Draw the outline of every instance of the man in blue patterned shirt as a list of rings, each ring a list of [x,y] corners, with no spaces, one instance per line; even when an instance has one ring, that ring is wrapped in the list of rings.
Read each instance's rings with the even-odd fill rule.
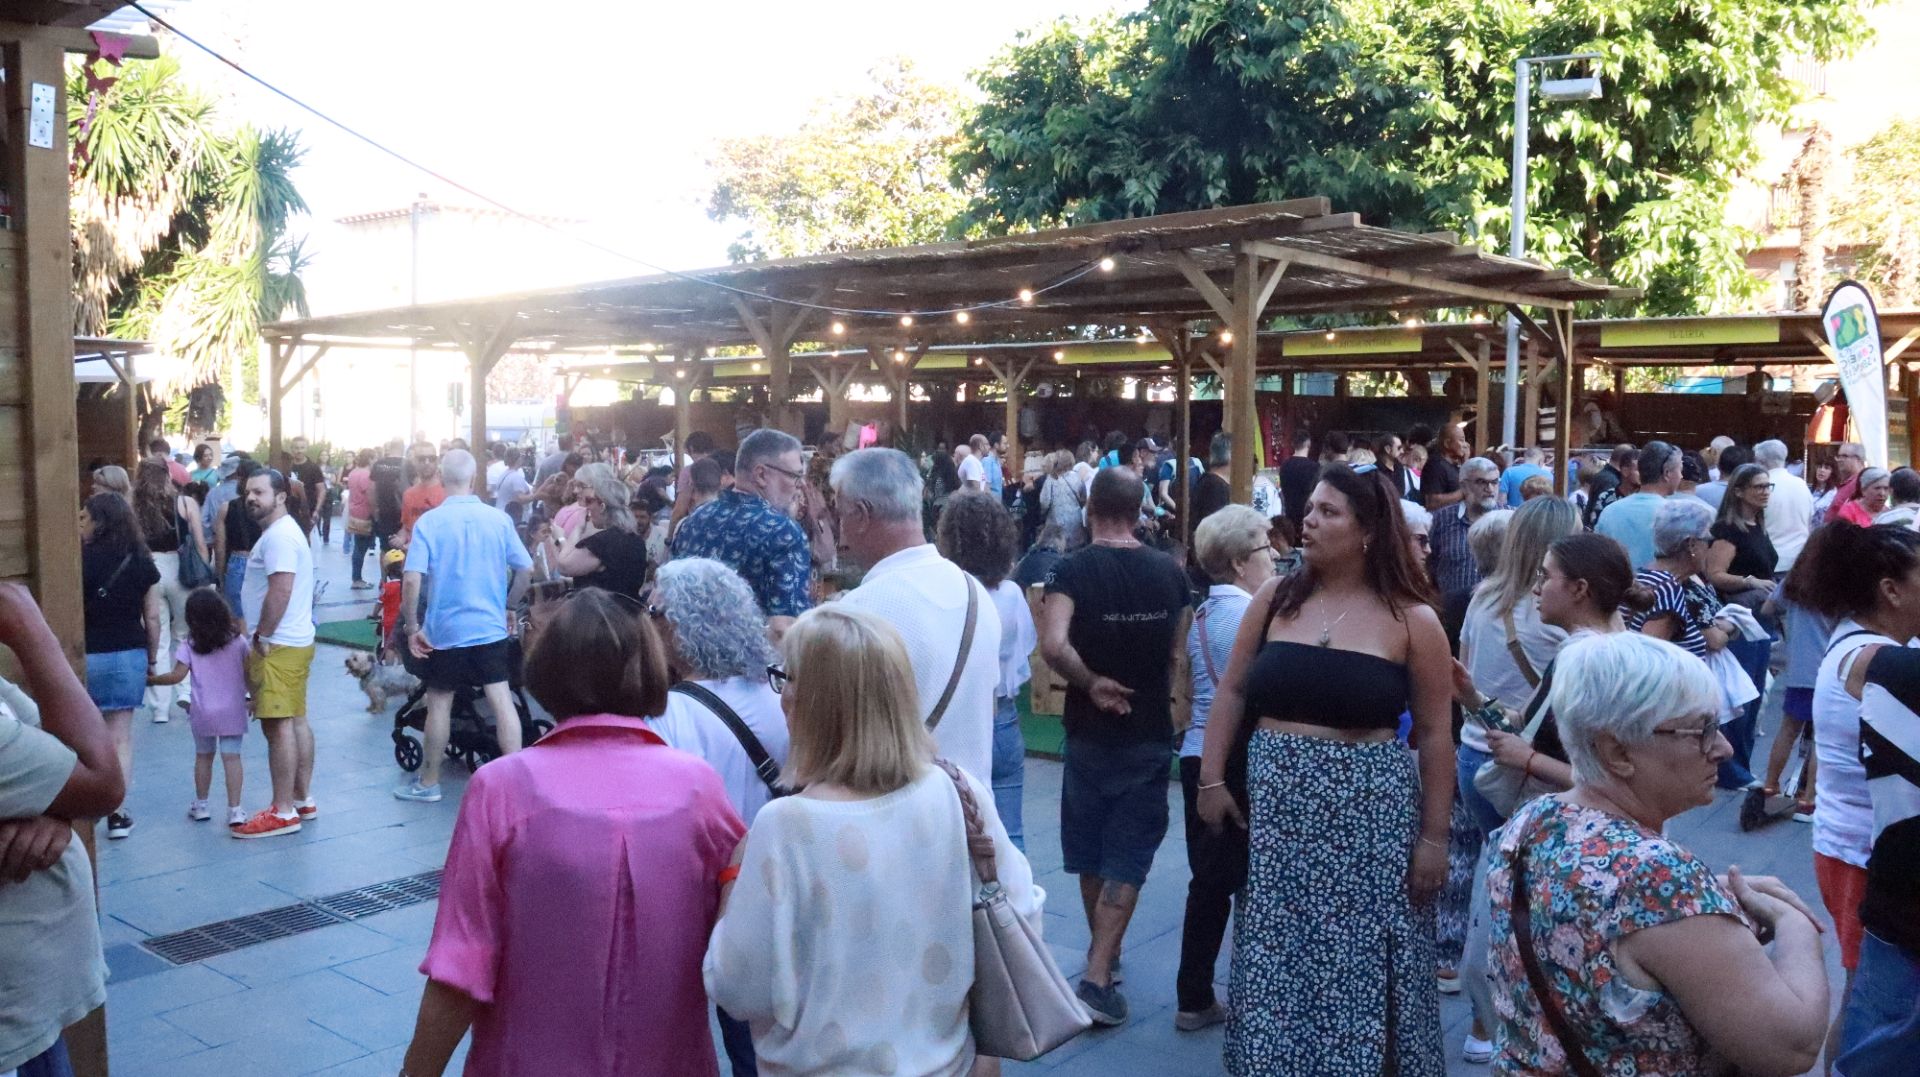
[[[801,443],[790,435],[775,429],[759,429],[742,441],[735,457],[735,486],[686,516],[671,541],[673,557],[708,557],[732,567],[748,584],[765,614],[775,640],[797,616],[811,607],[811,556],[807,534],[790,514],[805,477]]]

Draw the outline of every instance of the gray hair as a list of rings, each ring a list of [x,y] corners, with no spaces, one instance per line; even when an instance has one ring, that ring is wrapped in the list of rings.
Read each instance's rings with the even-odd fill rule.
[[[1544,452],[1539,446],[1531,446],[1526,448],[1522,454],[1523,460],[1528,463],[1537,465],[1543,462],[1544,458]]]
[[[681,558],[660,566],[655,581],[656,594],[663,604],[666,620],[672,625],[678,655],[700,679],[760,678],[778,658],[767,636],[767,623],[749,586],[730,566],[708,558]]]
[[[1223,431],[1215,434],[1209,446],[1208,462],[1210,467],[1215,468],[1227,466],[1231,464],[1231,457],[1232,435],[1228,432]]]
[[[744,476],[760,463],[794,452],[800,452],[803,447],[800,441],[784,431],[768,428],[763,428],[754,431],[739,443],[735,457],[735,474]]]
[[[888,522],[917,521],[921,518],[923,481],[913,460],[900,450],[876,447],[858,450],[841,457],[832,465],[828,481],[841,508],[854,503],[865,504],[875,519]]]
[[[1248,555],[1268,548],[1271,523],[1264,515],[1248,506],[1235,504],[1222,507],[1202,520],[1194,532],[1194,548],[1200,565],[1216,583],[1230,583],[1235,575],[1235,563]]]
[[[1782,440],[1770,439],[1758,443],[1753,450],[1755,461],[1770,470],[1785,466],[1788,458],[1788,448]]]
[[[1868,467],[1859,473],[1857,481],[1855,499],[1861,499],[1869,487],[1876,483],[1890,480],[1890,472],[1885,469],[1877,467]],[[1888,495],[1891,499],[1891,489]]]
[[[1507,537],[1514,511],[1510,509],[1500,509],[1486,513],[1473,523],[1468,530],[1468,541],[1469,549],[1479,573],[1484,577],[1493,574],[1501,565],[1501,553]]]
[[[1595,752],[1595,741],[1603,733],[1628,746],[1649,742],[1658,724],[1673,718],[1718,717],[1724,696],[1708,665],[1679,646],[1635,632],[1600,633],[1583,630],[1563,646],[1555,660],[1555,674],[1547,702],[1559,728],[1577,783],[1604,782],[1608,777]]]
[[[1466,461],[1460,468],[1460,477],[1463,482],[1469,477],[1483,472],[1492,477],[1497,478],[1500,472],[1499,466],[1489,458],[1477,456]]]
[[[1677,495],[1666,499],[1656,508],[1652,522],[1653,542],[1656,556],[1667,557],[1681,553],[1688,540],[1708,538],[1714,517],[1714,510],[1702,500],[1688,495]]]
[[[619,481],[611,465],[598,462],[581,465],[573,475],[572,482],[597,490],[603,481]]]
[[[1402,514],[1402,518],[1409,531],[1417,533],[1429,533],[1432,525],[1432,513],[1421,505],[1404,499],[1400,499],[1395,502]]]
[[[617,476],[610,465],[598,465],[599,469],[589,476],[587,467],[582,467],[575,477],[589,484],[594,495],[603,502],[607,529],[631,533],[636,531],[637,525],[631,511],[632,489]]]
[[[439,463],[442,485],[461,486],[469,486],[474,480],[477,468],[475,459],[469,451],[460,449],[453,449],[444,454]]]

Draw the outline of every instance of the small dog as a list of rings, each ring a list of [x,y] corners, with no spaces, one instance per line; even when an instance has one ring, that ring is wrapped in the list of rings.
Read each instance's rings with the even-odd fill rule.
[[[372,653],[356,652],[345,657],[346,672],[358,679],[361,689],[369,699],[368,713],[383,713],[390,697],[404,698],[419,687],[420,681],[398,664],[379,663]]]

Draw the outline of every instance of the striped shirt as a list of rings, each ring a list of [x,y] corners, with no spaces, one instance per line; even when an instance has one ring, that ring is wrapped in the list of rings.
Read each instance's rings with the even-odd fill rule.
[[[1621,612],[1626,630],[1638,632],[1652,619],[1668,615],[1677,621],[1671,641],[1704,660],[1708,651],[1702,629],[1710,625],[1720,605],[1719,599],[1709,588],[1680,580],[1666,571],[1650,567],[1636,573],[1636,582],[1649,588],[1655,595],[1654,605],[1645,612],[1635,612],[1622,607]]]
[[[1920,650],[1908,647],[1882,646],[1868,665],[1860,712],[1860,751],[1873,810],[1873,831],[1865,894],[1860,911],[1862,927],[1906,952],[1909,959],[1920,959]]]

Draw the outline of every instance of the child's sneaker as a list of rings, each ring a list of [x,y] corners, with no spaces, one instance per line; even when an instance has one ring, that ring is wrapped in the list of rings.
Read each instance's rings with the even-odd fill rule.
[[[123,812],[113,812],[108,817],[106,834],[108,838],[116,840],[123,839],[129,836],[134,826],[134,821],[130,814]]]
[[[313,821],[317,816],[317,805],[314,799],[310,798],[303,801],[296,801],[294,806],[297,814],[302,821]]]
[[[229,828],[236,828],[245,824],[248,820],[248,815],[244,808],[238,806],[234,806],[229,809],[228,822]]]
[[[203,800],[195,800],[190,803],[188,810],[188,817],[194,821],[207,821],[212,817],[207,801]]]
[[[291,817],[283,817],[278,815],[269,807],[258,812],[242,824],[231,828],[230,832],[235,838],[248,839],[295,833],[301,829],[301,822],[297,814]]]
[[[408,784],[394,790],[392,795],[398,800],[419,802],[439,802],[442,798],[439,785],[424,786],[416,779]]]

